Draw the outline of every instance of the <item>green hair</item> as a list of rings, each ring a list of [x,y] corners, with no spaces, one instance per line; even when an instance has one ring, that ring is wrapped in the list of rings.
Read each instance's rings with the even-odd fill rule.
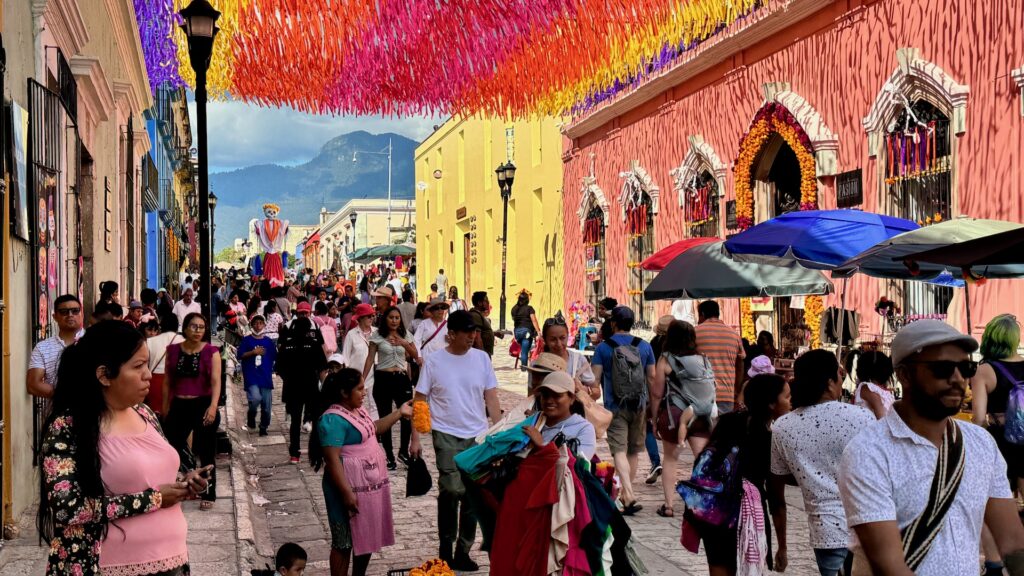
[[[980,352],[983,358],[989,360],[1000,360],[1015,354],[1020,342],[1020,327],[1015,316],[1011,314],[1002,314],[995,317],[987,324],[981,340]]]

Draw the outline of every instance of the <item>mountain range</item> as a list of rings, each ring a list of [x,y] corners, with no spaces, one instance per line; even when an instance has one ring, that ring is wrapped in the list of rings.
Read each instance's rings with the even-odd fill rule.
[[[210,174],[211,189],[217,196],[215,215],[215,250],[231,245],[234,238],[247,236],[248,222],[253,218],[262,218],[262,204],[272,201],[281,207],[280,217],[296,224],[315,224],[322,205],[334,212],[351,199],[387,198],[388,160],[386,154],[368,154],[363,152],[386,151],[390,138],[392,146],[392,199],[414,198],[414,152],[418,142],[394,133],[371,134],[362,130],[340,135],[325,143],[314,157],[306,163],[293,166],[270,164],[255,165],[231,171]],[[353,163],[353,156],[358,150],[357,161]]]

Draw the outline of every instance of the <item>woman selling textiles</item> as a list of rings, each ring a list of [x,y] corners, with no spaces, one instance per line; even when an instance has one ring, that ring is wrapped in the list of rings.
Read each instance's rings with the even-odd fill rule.
[[[351,556],[354,576],[365,575],[371,554],[394,543],[390,488],[384,453],[376,438],[380,434],[390,434],[391,427],[401,418],[409,419],[412,414],[411,402],[406,402],[400,408],[374,422],[363,405],[367,394],[358,370],[343,369],[329,375],[324,383],[316,413],[318,423],[311,434],[309,444],[309,458],[315,471],[326,465],[323,488],[331,533],[330,567],[332,576],[347,575]]]

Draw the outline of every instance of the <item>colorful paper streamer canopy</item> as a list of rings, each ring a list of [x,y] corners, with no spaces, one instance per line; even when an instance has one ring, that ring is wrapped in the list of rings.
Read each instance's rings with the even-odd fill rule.
[[[480,114],[520,118],[542,115],[580,114],[624,92],[679,61],[690,50],[766,4],[755,0],[210,0],[222,14],[207,79],[210,98],[232,98],[267,106],[284,106],[317,113],[409,115],[432,114]],[[151,86],[194,84],[194,78],[177,12],[191,0],[134,0]]]

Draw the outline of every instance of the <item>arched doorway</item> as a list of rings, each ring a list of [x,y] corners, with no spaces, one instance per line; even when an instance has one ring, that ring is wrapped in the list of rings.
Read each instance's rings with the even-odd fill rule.
[[[801,185],[803,178],[800,162],[795,151],[779,133],[771,133],[752,169],[751,187],[753,194],[754,224],[758,223],[801,209]],[[755,335],[767,331],[774,336],[776,346],[781,354],[792,357],[802,346],[809,346],[808,327],[805,321],[802,297],[782,297],[778,298],[756,298],[751,300],[751,311],[754,319]]]

